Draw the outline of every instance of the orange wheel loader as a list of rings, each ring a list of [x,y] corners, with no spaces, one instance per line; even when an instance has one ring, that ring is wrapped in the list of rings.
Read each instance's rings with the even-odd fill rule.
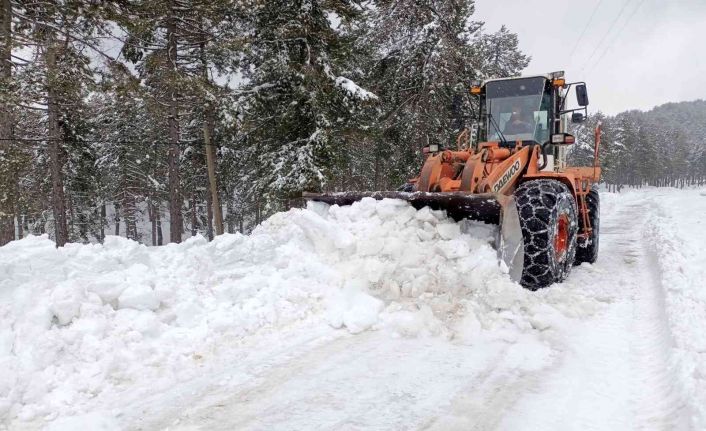
[[[428,155],[418,177],[412,179],[398,191],[305,193],[305,199],[340,205],[349,205],[365,197],[403,199],[418,209],[425,206],[446,211],[454,220],[471,219],[499,225],[497,247],[499,257],[507,265],[511,277],[527,288],[534,290],[565,280],[573,265],[595,261],[598,253],[599,197],[593,186],[601,177],[597,151],[600,144],[600,125],[596,128],[593,167],[570,167],[566,165],[566,148],[576,140],[567,131],[568,122],[583,122],[587,114],[588,97],[585,82],[566,83],[563,71],[544,75],[496,79],[472,83],[470,93],[478,98],[479,111],[474,126],[460,134],[456,149],[444,149],[432,144],[423,150]],[[567,98],[573,87],[579,108],[567,109]]]

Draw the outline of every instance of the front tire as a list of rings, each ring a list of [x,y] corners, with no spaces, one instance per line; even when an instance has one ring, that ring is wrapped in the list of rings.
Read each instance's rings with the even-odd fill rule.
[[[578,227],[576,201],[566,185],[558,181],[549,179],[530,180],[520,185],[515,192],[516,203],[518,210],[523,239],[524,255],[524,262],[520,284],[528,289],[536,290],[564,280],[570,272],[575,258]]]

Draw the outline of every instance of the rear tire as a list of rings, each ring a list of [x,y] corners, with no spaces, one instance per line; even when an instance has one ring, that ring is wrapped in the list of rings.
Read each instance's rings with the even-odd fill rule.
[[[523,238],[524,262],[520,284],[528,289],[536,290],[564,280],[568,275],[573,265],[576,251],[578,226],[576,202],[568,187],[559,181],[547,179],[526,181],[517,188],[515,195]]]
[[[598,257],[599,243],[600,211],[600,203],[598,191],[591,189],[586,197],[586,202],[590,224],[592,228],[591,236],[587,239],[583,239],[579,238],[576,253],[575,264],[578,265],[584,262],[595,263]],[[583,231],[583,219],[579,215],[579,233]]]

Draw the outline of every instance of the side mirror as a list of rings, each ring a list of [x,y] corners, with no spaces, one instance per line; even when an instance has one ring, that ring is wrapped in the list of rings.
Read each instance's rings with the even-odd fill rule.
[[[574,112],[573,114],[572,112],[571,121],[572,123],[577,124],[584,122],[585,118],[583,114],[583,113],[578,112]]]
[[[575,143],[575,137],[572,135],[568,133],[560,133],[556,134],[551,135],[551,143],[555,145],[570,145]]]
[[[578,84],[576,87],[576,93],[578,105],[582,107],[588,106],[589,102],[587,92],[586,85],[584,84]]]

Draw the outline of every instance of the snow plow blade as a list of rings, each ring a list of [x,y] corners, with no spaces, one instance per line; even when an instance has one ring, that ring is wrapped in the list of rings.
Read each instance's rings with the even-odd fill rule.
[[[486,223],[499,224],[502,211],[500,203],[494,194],[481,194],[466,192],[410,192],[388,191],[378,191],[374,192],[344,192],[317,194],[313,193],[303,193],[303,199],[316,201],[338,206],[350,205],[367,197],[378,200],[387,199],[399,199],[409,202],[414,208],[419,209],[426,207],[436,210],[445,210],[450,217],[457,221],[468,219],[481,221]]]

